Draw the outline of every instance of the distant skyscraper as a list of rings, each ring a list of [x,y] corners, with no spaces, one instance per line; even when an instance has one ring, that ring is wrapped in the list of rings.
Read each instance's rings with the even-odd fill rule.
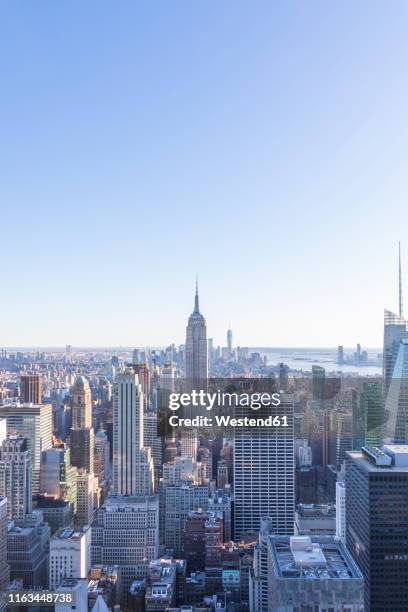
[[[367,446],[381,446],[382,442],[384,415],[382,393],[381,384],[378,382],[365,382],[363,385],[363,389],[361,395],[361,406],[364,417],[365,429],[364,444]]]
[[[42,398],[42,380],[40,375],[21,375],[20,380],[20,401],[23,403],[28,403],[41,404]]]
[[[344,364],[344,350],[342,345],[339,345],[338,348],[338,365],[340,365]]]
[[[207,335],[205,318],[200,312],[199,307],[198,284],[196,287],[194,310],[189,318],[186,330],[185,365],[185,374],[188,388],[198,390],[204,388],[206,380],[208,376],[207,341]]]
[[[245,532],[254,532],[259,531],[262,517],[271,517],[274,532],[283,535],[292,535],[294,528],[294,510],[295,496],[294,473],[294,440],[293,397],[288,394],[280,394],[281,403],[276,410],[276,414],[287,417],[288,427],[234,427],[234,512],[235,538],[239,539]],[[237,406],[235,412],[238,417],[248,416],[248,409]]]
[[[98,482],[101,483],[107,480],[109,476],[109,450],[110,452],[108,436],[106,432],[100,429],[95,436],[94,443],[94,471],[95,475],[98,479]]]
[[[384,314],[384,337],[383,360],[383,382],[384,394],[387,394],[395,363],[398,355],[400,342],[404,339],[408,339],[408,322],[401,317],[385,309]]]
[[[316,407],[323,410],[325,406],[325,395],[326,379],[326,375],[325,368],[317,365],[312,365],[312,373],[313,395],[313,399],[315,403]]]
[[[227,332],[227,347],[230,355],[232,353],[233,345],[233,333],[231,329],[228,329]]]
[[[408,338],[400,341],[398,347],[398,352],[394,364],[392,374],[388,382],[387,394],[385,400],[385,408],[383,432],[384,441],[391,443],[404,443],[408,442]]]
[[[79,469],[77,477],[77,505],[75,521],[75,525],[81,529],[86,526],[90,526],[94,517],[94,495],[97,484],[95,477],[93,473],[89,473],[84,469]]]
[[[67,364],[71,363],[72,359],[71,350],[72,349],[71,345],[66,345],[65,356],[65,361]]]
[[[32,475],[32,468],[29,448],[26,439],[16,436],[11,436],[3,442],[0,451],[0,497],[7,497],[7,510],[9,519],[16,518],[22,519],[32,511],[32,494],[31,496],[32,485],[31,481]]]
[[[364,610],[370,612],[402,612],[408,610],[408,523],[407,518],[408,496],[408,446],[391,446],[383,446],[383,451],[374,448],[364,447],[361,452],[353,451],[348,453],[346,463],[346,537],[347,547],[363,574],[365,585],[365,595]]]
[[[32,489],[33,495],[37,495],[39,491],[41,456],[41,452],[52,447],[52,408],[51,404],[20,404],[18,405],[10,405],[0,406],[0,417],[6,417],[7,421],[7,431],[8,435],[17,435],[26,439],[31,454],[32,470]]]
[[[154,465],[150,448],[144,448],[144,397],[137,376],[132,368],[128,368],[125,372],[117,375],[114,386],[113,411],[113,487],[115,492],[122,495],[147,495],[152,493],[154,489]]]
[[[183,427],[180,432],[180,453],[182,457],[189,457],[195,460],[197,459],[198,441],[197,429],[191,428]]]
[[[338,410],[335,410],[331,416],[332,432],[329,456],[330,456],[330,463],[335,466],[339,470],[344,459],[347,451],[352,450],[352,436],[353,432],[352,427],[352,413]]]
[[[150,447],[152,456],[153,457],[155,477],[155,485],[158,485],[158,482],[161,475],[163,459],[163,439],[158,436],[158,428],[157,411],[144,412],[144,444],[146,447]]]
[[[91,391],[87,379],[82,376],[78,376],[72,389],[72,426],[70,434],[71,460],[72,465],[78,468],[84,468],[89,472],[93,472],[94,446],[94,432],[92,426],[92,408]]]
[[[402,286],[401,273],[401,261],[400,244],[399,247],[399,310],[397,315],[387,310],[384,311],[384,336],[383,359],[383,386],[384,398],[387,395],[391,377],[393,373],[395,363],[398,355],[400,342],[404,339],[408,339],[408,322],[404,319],[403,314]]]
[[[40,493],[53,498],[66,500],[71,504],[71,508],[76,512],[77,496],[77,471],[75,467],[71,465],[69,448],[62,446],[53,448],[42,452],[41,457],[40,486]]]

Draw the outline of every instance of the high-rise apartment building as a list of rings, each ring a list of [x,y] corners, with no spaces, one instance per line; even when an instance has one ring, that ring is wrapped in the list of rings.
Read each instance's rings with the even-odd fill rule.
[[[9,436],[2,444],[0,450],[0,497],[7,497],[7,513],[9,518],[23,518],[32,511],[32,485],[31,481],[32,475],[32,469],[30,453],[26,439],[16,436]]]
[[[272,415],[286,418],[287,426],[265,427],[234,427],[234,538],[239,539],[246,531],[254,532],[259,531],[262,517],[271,517],[275,533],[282,535],[293,535],[295,503],[294,472],[294,442],[293,397],[288,394],[280,394],[281,403]],[[239,417],[259,415],[257,413],[248,414],[248,409],[237,405],[235,414]]]
[[[32,491],[33,495],[37,495],[39,491],[41,459],[41,452],[52,447],[52,408],[51,404],[19,404],[0,406],[0,417],[6,417],[7,421],[7,431],[8,435],[17,435],[26,439],[28,448],[31,454],[32,470]]]
[[[25,374],[20,376],[20,399],[21,403],[26,403],[41,404],[42,400],[42,379],[40,375],[37,374],[33,375]]]
[[[137,376],[132,368],[128,368],[125,372],[118,374],[115,381],[113,403],[113,490],[122,495],[150,495],[154,490],[154,466],[150,448],[144,448],[144,409],[143,394]]]
[[[346,537],[347,547],[363,574],[365,587],[364,608],[365,612],[402,612],[408,610],[408,522],[407,518],[408,496],[408,446],[386,445],[382,450],[372,447],[363,447],[361,451],[352,451],[347,454],[346,467]]]
[[[72,425],[70,433],[71,462],[74,467],[86,469],[89,473],[93,473],[94,447],[94,433],[92,425],[92,408],[91,391],[87,379],[82,376],[78,376],[72,389]]]
[[[208,375],[207,340],[206,322],[199,309],[198,285],[196,287],[195,301],[193,313],[189,316],[186,332],[185,359],[185,374],[187,389],[196,390],[204,389]]]

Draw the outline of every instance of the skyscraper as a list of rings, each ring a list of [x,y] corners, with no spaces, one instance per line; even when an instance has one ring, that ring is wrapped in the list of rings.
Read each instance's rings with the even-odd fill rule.
[[[188,457],[194,460],[198,459],[197,458],[198,444],[198,437],[197,430],[193,428],[187,427],[183,427],[180,432],[180,453],[182,457]]]
[[[113,485],[114,491],[122,495],[150,495],[154,489],[154,466],[150,448],[144,448],[144,397],[137,376],[132,368],[128,368],[126,371],[117,375],[114,386],[113,411]]]
[[[200,312],[199,307],[198,284],[196,284],[196,290],[194,308],[193,312],[189,318],[186,330],[185,363],[185,373],[188,389],[194,389],[198,390],[204,388],[208,374],[207,341],[207,335],[205,318]]]
[[[107,434],[104,430],[99,430],[95,436],[94,447],[94,471],[95,475],[98,479],[99,484],[105,482],[109,477],[109,442]]]
[[[363,447],[362,451],[352,451],[347,453],[346,468],[346,539],[347,547],[364,576],[365,594],[364,610],[368,612],[402,612],[408,610],[408,523],[407,518],[408,496],[408,446],[391,446],[384,446],[382,451],[377,448]]]
[[[94,446],[94,433],[92,425],[92,404],[90,387],[87,379],[82,376],[78,376],[72,389],[72,426],[70,434],[71,460],[72,465],[78,468],[84,468],[89,472],[93,472]]]
[[[20,401],[23,403],[28,403],[41,404],[42,398],[42,380],[40,375],[21,375],[20,380]]]
[[[77,476],[77,504],[75,522],[76,527],[81,528],[91,525],[94,518],[94,495],[97,484],[94,474],[88,472],[84,469],[79,469]]]
[[[42,452],[41,459],[40,484],[40,494],[59,499],[63,499],[69,502],[73,510],[76,511],[77,499],[77,471],[75,467],[71,465],[70,458],[70,449],[64,446],[59,446]]]
[[[31,481],[32,475],[32,470],[30,454],[28,447],[27,440],[18,436],[9,436],[2,444],[0,451],[0,497],[7,497],[7,512],[10,519],[15,518],[22,519],[32,511],[32,494],[31,496],[32,485]]]
[[[227,332],[227,346],[229,354],[230,355],[231,355],[233,346],[233,333],[231,329],[228,329]]]
[[[0,497],[0,591],[5,591],[8,585],[9,581],[10,574],[10,570],[9,566],[7,562],[7,525],[8,521],[7,510],[7,499],[4,497]]]
[[[32,470],[32,491],[33,495],[37,495],[39,491],[41,456],[41,452],[52,447],[52,408],[51,404],[20,404],[18,405],[10,405],[0,406],[0,416],[6,417],[7,421],[7,431],[8,435],[17,435],[26,439],[31,454]]]
[[[401,254],[399,244],[399,308],[398,315],[388,310],[384,310],[384,336],[383,359],[383,385],[384,397],[386,397],[392,374],[399,350],[399,345],[402,339],[408,339],[408,323],[403,316],[403,310],[401,270]]]
[[[234,427],[234,513],[235,539],[239,539],[247,531],[255,532],[259,531],[262,517],[271,517],[274,532],[281,535],[292,535],[294,528],[294,504],[295,500],[294,477],[294,441],[293,398],[290,394],[280,394],[281,403],[276,409],[276,414],[287,417],[288,427]],[[235,414],[239,417],[248,416],[248,409],[237,405]]]
[[[392,443],[403,443],[408,442],[408,339],[403,339],[399,342],[397,356],[395,360],[392,374],[388,382],[387,394],[385,400],[385,408],[383,432],[384,441]]]
[[[384,420],[382,393],[380,382],[364,382],[361,397],[361,405],[365,426],[364,430],[365,436],[364,445],[369,446],[381,446],[383,433],[382,429]]]
[[[361,573],[343,544],[331,536],[289,536],[270,535],[267,539],[267,608],[250,606],[251,612],[276,612],[294,610],[322,610],[363,612],[363,579]]]

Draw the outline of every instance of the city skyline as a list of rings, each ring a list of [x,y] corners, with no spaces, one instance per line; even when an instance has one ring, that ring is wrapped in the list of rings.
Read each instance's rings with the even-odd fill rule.
[[[205,610],[212,612],[286,612],[307,611],[408,612],[408,317],[408,244],[402,229],[408,225],[407,120],[408,3],[403,0],[329,3],[323,0],[190,2],[68,2],[37,2],[0,5],[0,60],[2,83],[0,102],[0,238],[3,276],[0,324],[0,608],[122,612]]]
[[[158,345],[182,341],[192,281],[198,271],[209,336],[219,342],[231,322],[237,344],[257,346],[321,346],[350,345],[381,346],[382,308],[395,309],[395,247],[408,220],[405,152],[407,136],[404,102],[408,86],[405,69],[407,4],[398,1],[386,10],[380,2],[353,4],[257,3],[257,11],[242,2],[202,7],[181,1],[175,6],[125,3],[122,10],[90,2],[78,8],[65,3],[36,7],[8,3],[2,7],[3,94],[1,105],[3,179],[0,194],[3,227],[16,228],[2,233],[2,257],[12,265],[4,281],[7,298],[2,305],[0,341],[3,346],[124,345]]]

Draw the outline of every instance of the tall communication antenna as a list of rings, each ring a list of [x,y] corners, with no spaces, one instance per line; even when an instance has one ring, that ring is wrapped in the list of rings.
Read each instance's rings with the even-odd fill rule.
[[[401,319],[403,316],[403,310],[402,291],[401,268],[401,255],[400,240],[399,243],[399,315]]]

